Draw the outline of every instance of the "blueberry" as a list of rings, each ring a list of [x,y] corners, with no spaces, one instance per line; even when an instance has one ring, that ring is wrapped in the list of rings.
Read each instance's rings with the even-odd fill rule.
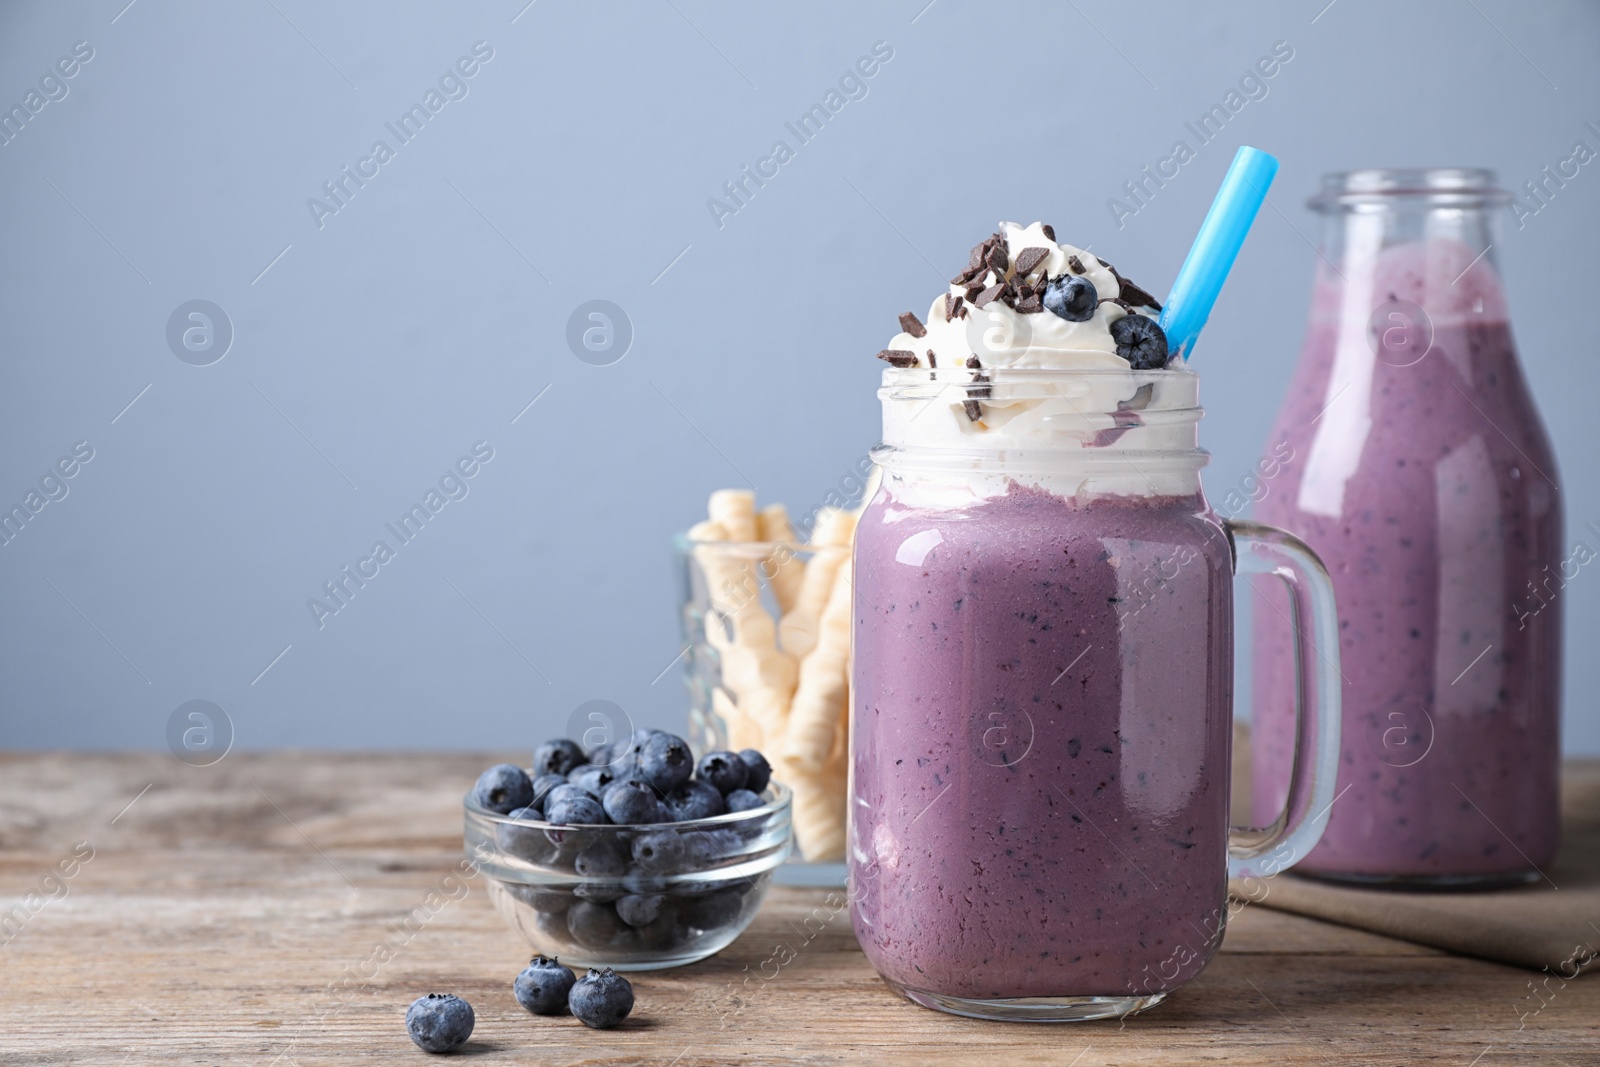
[[[641,727],[634,730],[629,743],[634,751],[640,751],[643,747],[652,737],[665,734],[666,732],[656,728]]]
[[[736,789],[728,794],[725,800],[728,813],[746,812],[763,806],[764,802],[756,793],[746,789]]]
[[[697,779],[691,779],[670,792],[666,799],[667,806],[678,821],[698,820],[724,814],[727,809],[721,792],[708,783]]]
[[[540,864],[553,859],[557,850],[546,836],[542,828],[506,823],[497,826],[497,841],[501,851],[531,863]],[[522,820],[541,821],[544,817],[537,808],[530,806],[507,813],[509,818]]]
[[[609,829],[602,827],[593,829],[562,825],[548,827],[544,833],[557,854],[549,863],[566,871],[571,871],[577,855],[593,841],[597,835],[609,833]],[[547,803],[547,809],[551,806]]]
[[[686,901],[684,907],[684,919],[690,926],[707,931],[725,928],[737,920],[742,909],[743,901],[741,894],[730,888],[724,888]]]
[[[561,738],[545,742],[536,749],[533,758],[533,770],[536,775],[566,775],[575,768],[585,763],[585,756],[580,746],[568,739]]]
[[[553,789],[560,785],[567,784],[564,777],[556,775],[540,775],[533,779],[533,799],[530,806],[542,812],[545,800]]]
[[[526,807],[533,801],[533,785],[526,772],[512,764],[500,764],[486,770],[477,780],[470,794],[471,801],[478,806],[498,814],[506,814],[515,809]]]
[[[471,1035],[475,1022],[474,1011],[466,1001],[452,994],[431,993],[414,1001],[406,1012],[406,1028],[414,1043],[426,1052],[443,1053],[452,1051],[464,1043]]]
[[[603,797],[605,790],[617,780],[617,767],[600,767],[589,765],[584,765],[573,770],[567,777],[567,782],[584,790],[597,799]]]
[[[634,1005],[634,994],[629,982],[609,968],[600,968],[589,972],[574,984],[569,995],[569,1008],[574,1016],[590,1028],[603,1029],[614,1027],[628,1015]]]
[[[666,821],[666,811],[655,790],[644,781],[629,778],[612,784],[603,795],[603,805],[607,814],[614,823],[621,825],[651,824]]]
[[[723,795],[744,787],[748,776],[747,766],[736,753],[722,751],[709,753],[699,760],[697,774],[699,779],[712,785]]]
[[[573,889],[574,896],[580,899],[598,904],[611,904],[625,895],[624,890],[617,885],[605,882],[578,883]]]
[[[563,800],[587,797],[591,799],[599,799],[582,787],[563,781],[559,784],[554,786],[545,794],[542,807],[547,810],[552,806]]]
[[[723,864],[740,855],[745,847],[743,839],[736,830],[726,828],[688,833],[684,835],[686,847],[686,868],[693,870],[703,870]]]
[[[638,762],[638,775],[648,783],[663,792],[673,789],[689,779],[695,768],[693,757],[689,746],[682,739],[670,734],[660,733],[649,738],[640,750]]]
[[[627,895],[648,895],[662,893],[670,883],[671,879],[663,876],[641,872],[634,868],[619,881]]]
[[[675,830],[659,830],[642,834],[634,839],[632,849],[633,859],[643,871],[655,873],[671,873],[679,868],[686,853],[684,838]]]
[[[1043,298],[1044,307],[1059,317],[1069,321],[1080,322],[1088,320],[1093,315],[1098,303],[1097,291],[1093,283],[1081,276],[1066,274],[1051,280],[1047,285]]]
[[[573,900],[572,896],[564,891],[539,889],[531,886],[514,885],[507,887],[514,896],[542,915],[565,915]]]
[[[608,819],[600,802],[590,795],[580,791],[579,796],[563,795],[558,798],[553,796],[546,801],[546,821],[560,825],[599,825],[608,823]]]
[[[1160,369],[1166,366],[1169,354],[1167,337],[1156,320],[1139,314],[1131,313],[1118,319],[1110,325],[1110,331],[1118,355],[1128,360],[1132,369],[1139,370]]]
[[[567,1012],[568,995],[576,981],[575,973],[555,958],[536,955],[514,981],[513,988],[516,999],[530,1013],[541,1015],[558,1015]]]
[[[682,943],[685,931],[678,919],[675,908],[668,902],[662,909],[660,915],[650,923],[632,928],[631,932],[636,943],[642,949],[655,952],[676,947]]]
[[[589,751],[586,758],[587,763],[598,766],[608,766],[612,761],[612,754],[614,746],[611,742],[597,746]]]
[[[619,879],[625,872],[630,858],[626,847],[612,835],[605,835],[596,839],[579,852],[574,862],[574,870],[581,877],[591,879]]]
[[[578,900],[573,903],[567,913],[567,927],[572,938],[583,946],[597,950],[606,948],[624,927],[612,904]]]
[[[759,795],[765,790],[771,779],[772,769],[768,761],[757,749],[744,749],[737,754],[747,767],[747,778],[743,787]]]
[[[659,894],[647,895],[623,895],[615,901],[615,908],[619,918],[631,927],[641,927],[656,922],[660,915],[667,898]]]

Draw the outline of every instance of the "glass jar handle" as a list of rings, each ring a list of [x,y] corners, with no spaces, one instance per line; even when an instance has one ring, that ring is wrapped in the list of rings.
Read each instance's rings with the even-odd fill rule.
[[[1297,537],[1279,528],[1251,521],[1231,520],[1224,522],[1234,547],[1235,575],[1272,574],[1283,580],[1290,595],[1290,619],[1296,639],[1296,754],[1284,808],[1269,827],[1230,827],[1228,868],[1230,878],[1271,876],[1293,865],[1314,847],[1324,832],[1333,802],[1340,749],[1341,695],[1338,626],[1332,581],[1321,560]]]

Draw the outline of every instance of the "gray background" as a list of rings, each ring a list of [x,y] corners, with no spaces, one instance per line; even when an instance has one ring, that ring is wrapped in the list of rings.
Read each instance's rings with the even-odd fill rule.
[[[82,4],[7,4],[0,18],[0,101],[10,107],[79,39],[95,56],[0,154],[5,389],[0,394],[0,500],[9,508],[79,439],[96,455],[0,556],[0,746],[161,746],[172,710],[197,698],[227,709],[241,746],[525,746],[558,731],[584,700],[615,700],[643,724],[683,722],[670,535],[697,518],[708,490],[745,483],[799,511],[819,501],[876,438],[875,353],[906,308],[921,310],[997,218],[1044,219],[1164,293],[1236,145],[1250,142],[1281,155],[1282,173],[1201,345],[1213,498],[1238,482],[1260,449],[1299,348],[1317,232],[1302,203],[1323,171],[1362,165],[1484,164],[1517,188],[1600,124],[1600,8],[1506,0],[1230,4],[1226,16],[1181,2],[976,5],[951,0],[753,6],[669,0],[428,5],[251,0],[223,5],[112,0]],[[1563,462],[1571,540],[1600,515],[1594,292],[1600,163],[1593,163],[1499,248],[1528,375]],[[419,537],[319,631],[305,603],[481,439],[495,456]],[[1295,57],[1120,233],[1105,204],[1282,39]],[[879,39],[895,54],[826,128],[719,230],[705,202],[769,147]],[[339,213],[316,226],[305,201],[368,148],[479,39],[495,56]],[[1600,580],[1586,571],[1566,590],[1568,750],[1599,752]],[[164,336],[173,309],[196,298],[221,305],[236,333],[225,359],[200,368],[176,359]],[[594,367],[568,350],[567,318],[591,298],[624,307],[636,336],[620,363]]]

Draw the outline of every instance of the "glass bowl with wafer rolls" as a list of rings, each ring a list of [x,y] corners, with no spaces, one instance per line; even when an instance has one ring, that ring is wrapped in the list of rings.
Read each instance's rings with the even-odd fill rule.
[[[677,538],[681,588],[681,621],[687,646],[685,680],[689,696],[689,741],[696,751],[759,749],[771,759],[775,777],[791,789],[796,854],[774,874],[777,884],[842,887],[845,883],[852,544],[858,512],[825,505],[800,519],[804,537],[781,503],[758,508],[752,491],[722,489],[710,495],[707,518]]]

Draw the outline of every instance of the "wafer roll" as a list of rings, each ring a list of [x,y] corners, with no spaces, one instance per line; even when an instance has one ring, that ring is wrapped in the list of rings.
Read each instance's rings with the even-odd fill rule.
[[[850,556],[855,520],[853,513],[832,509],[824,509],[819,512],[811,544],[816,550],[806,567],[794,607],[784,615],[779,628],[781,644],[785,652],[803,659],[817,645],[817,628],[839,568]]]
[[[726,688],[719,686],[712,690],[712,710],[725,726],[727,747],[735,751],[745,748],[761,748],[765,742],[764,734],[754,720],[742,712]]]
[[[727,539],[736,542],[749,542],[757,540],[757,531],[754,492],[747,490],[725,489],[712,492],[708,502],[708,511],[710,520],[721,524],[727,532]]]
[[[839,567],[821,619],[816,647],[800,664],[798,681],[779,758],[789,767],[814,772],[820,771],[834,750],[842,715],[847,705],[848,681],[850,666],[850,626],[853,603],[853,564],[846,558]]]
[[[825,773],[811,774],[789,772],[782,780],[792,788],[795,794],[792,808],[793,826],[797,842],[805,859],[812,862],[842,860],[846,854],[845,815],[846,796],[844,766],[841,760],[837,766],[830,765]]]
[[[758,537],[762,541],[780,545],[765,561],[765,570],[777,601],[780,612],[789,612],[797,600],[806,565],[798,554],[796,536],[784,505],[774,504],[761,509],[757,516]]]

